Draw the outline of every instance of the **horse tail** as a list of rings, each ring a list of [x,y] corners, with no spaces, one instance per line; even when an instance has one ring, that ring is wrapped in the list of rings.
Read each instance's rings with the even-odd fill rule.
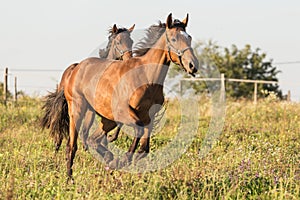
[[[56,151],[58,151],[63,139],[68,137],[69,129],[69,122],[68,105],[64,94],[64,90],[60,90],[60,92],[57,88],[54,92],[49,92],[49,93],[45,98],[45,102],[42,108],[44,112],[44,113],[41,119],[41,126],[43,130],[46,128],[50,130],[50,136],[53,137],[54,141],[56,145]]]

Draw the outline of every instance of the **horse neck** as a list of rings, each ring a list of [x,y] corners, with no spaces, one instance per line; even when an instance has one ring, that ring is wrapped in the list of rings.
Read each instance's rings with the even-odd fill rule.
[[[166,41],[165,40],[164,33],[161,37],[151,49],[144,55],[142,59],[145,66],[145,70],[148,81],[153,83],[162,84],[165,80],[169,68],[170,62],[168,59],[167,55],[165,52]]]

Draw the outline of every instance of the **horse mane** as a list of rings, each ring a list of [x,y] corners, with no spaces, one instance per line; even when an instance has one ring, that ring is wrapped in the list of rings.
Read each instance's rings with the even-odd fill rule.
[[[107,58],[108,55],[111,48],[112,42],[118,34],[129,30],[125,28],[118,28],[118,30],[115,34],[113,31],[113,27],[109,28],[108,32],[110,35],[108,37],[109,40],[107,45],[106,48],[102,49],[99,50],[99,54],[100,58]]]
[[[152,25],[145,31],[146,33],[145,37],[140,40],[135,46],[135,50],[134,48],[133,53],[135,56],[141,56],[146,54],[157,41],[165,31],[166,29],[166,24],[159,21],[160,22],[156,25]]]
[[[135,50],[134,48],[133,53],[135,56],[142,56],[146,54],[153,46],[158,40],[165,31],[166,29],[166,23],[162,23],[160,20],[157,25],[151,25],[146,31],[146,36],[139,41],[135,46]],[[183,28],[184,32],[185,30],[185,26],[180,20],[176,19],[172,22],[171,28]]]

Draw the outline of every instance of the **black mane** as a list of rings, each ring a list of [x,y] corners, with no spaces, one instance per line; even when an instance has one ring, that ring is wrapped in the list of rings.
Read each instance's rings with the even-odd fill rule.
[[[135,46],[135,50],[134,48],[133,53],[135,56],[141,56],[146,54],[149,50],[157,41],[165,31],[166,29],[166,24],[159,21],[159,24],[150,26],[146,31],[146,36],[139,41]]]
[[[135,46],[135,48],[133,51],[134,56],[142,56],[146,54],[153,46],[158,40],[165,31],[166,29],[166,24],[159,21],[158,25],[153,25],[149,27],[146,31],[146,36],[139,41]],[[172,24],[170,28],[183,28],[184,31],[185,29],[185,24],[183,24],[180,20],[176,19],[175,19]]]

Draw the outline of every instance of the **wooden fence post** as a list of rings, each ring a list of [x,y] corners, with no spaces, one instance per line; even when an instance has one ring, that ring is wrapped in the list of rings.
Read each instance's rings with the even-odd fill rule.
[[[180,97],[182,97],[183,93],[182,88],[183,90],[182,81],[183,80],[180,80],[179,85],[180,93]]]
[[[3,96],[4,104],[6,107],[7,103],[8,87],[8,70],[7,66],[4,70],[4,76],[3,91]]]
[[[221,75],[221,86],[220,90],[221,88],[220,95],[220,100],[221,102],[225,101],[225,76],[223,72]]]
[[[257,104],[257,82],[254,82],[254,104]]]
[[[14,80],[14,101],[16,104],[17,100],[17,78],[15,75]]]
[[[288,90],[287,99],[288,103],[289,102],[291,101],[291,92],[292,91]]]

